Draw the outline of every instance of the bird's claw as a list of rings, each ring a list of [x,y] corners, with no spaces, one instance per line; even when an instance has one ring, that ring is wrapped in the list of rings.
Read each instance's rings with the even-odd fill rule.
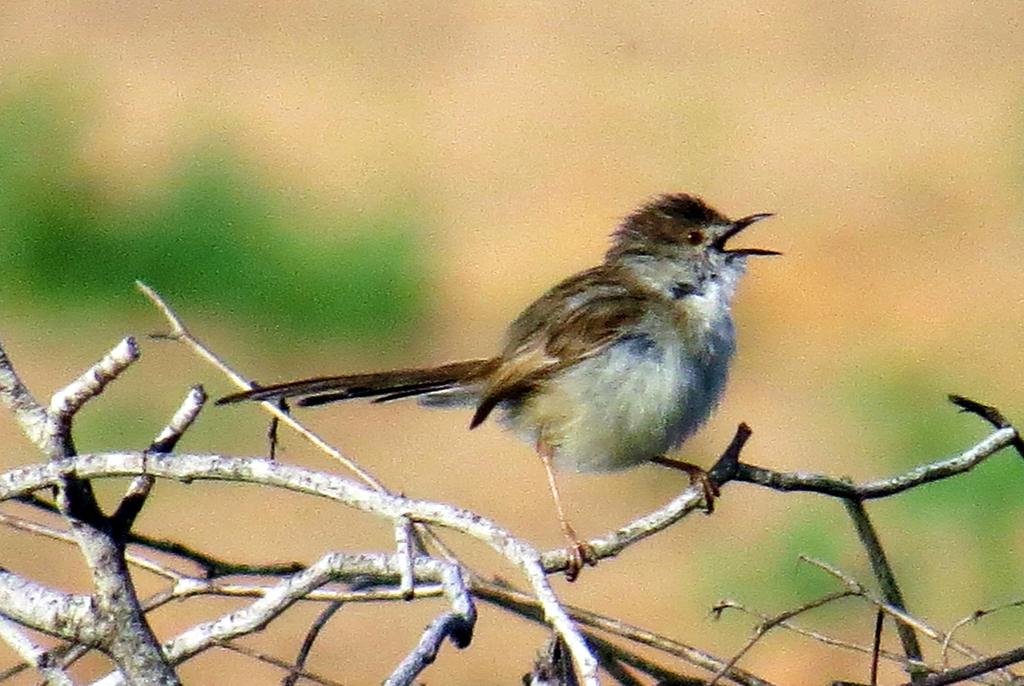
[[[570,546],[566,549],[567,559],[567,564],[565,572],[565,577],[568,582],[574,582],[578,577],[584,565],[596,566],[598,559],[596,552],[590,544],[576,539],[570,539]]]

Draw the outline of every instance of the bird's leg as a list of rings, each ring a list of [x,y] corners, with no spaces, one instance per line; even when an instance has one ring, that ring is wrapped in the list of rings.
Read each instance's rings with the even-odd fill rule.
[[[687,472],[691,485],[698,481],[702,488],[706,512],[710,515],[714,510],[714,500],[720,493],[718,486],[711,480],[707,471],[700,466],[687,462],[673,459],[658,455],[650,459],[653,463]]]
[[[577,578],[584,564],[595,566],[597,562],[597,557],[592,547],[580,539],[569,522],[564,510],[557,485],[552,462],[551,450],[543,440],[538,440],[536,449],[541,458],[546,471],[550,491],[553,497],[562,531],[569,543],[567,551],[568,560],[565,575],[567,581],[572,582]]]

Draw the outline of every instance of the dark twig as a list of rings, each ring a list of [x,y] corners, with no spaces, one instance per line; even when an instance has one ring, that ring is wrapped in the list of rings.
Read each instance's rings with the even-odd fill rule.
[[[617,654],[619,651],[604,650],[603,647],[594,642],[593,637],[588,635],[587,637],[588,641],[593,648],[602,668],[611,677],[622,686],[644,686],[643,682],[629,671],[624,663]]]
[[[279,432],[280,422],[277,416],[273,416],[268,426],[267,436],[268,444],[268,458],[272,460],[276,459],[277,455],[277,451],[280,443],[279,436]],[[277,400],[277,408],[283,413],[288,414],[290,410],[286,399],[282,397]]]
[[[918,683],[912,682],[902,686],[942,686],[960,682],[983,675],[1013,664],[1024,661],[1024,647],[1019,647],[1000,654],[985,658],[969,664],[930,675]]]
[[[207,578],[237,575],[251,575],[284,576],[293,574],[305,568],[303,564],[296,561],[280,563],[257,564],[233,562],[198,550],[178,542],[133,532],[129,536],[129,542],[157,551],[178,557],[198,565]]]
[[[843,504],[853,523],[859,539],[867,554],[884,600],[893,607],[906,612],[907,608],[901,591],[881,542],[862,502],[854,499],[844,499]],[[912,626],[897,621],[897,632],[908,660],[912,682],[919,683],[925,674],[920,668],[913,665],[922,661],[923,657],[917,636]]]
[[[340,602],[330,602],[319,614],[307,633],[293,666],[289,668],[289,672],[282,681],[282,686],[294,686],[303,671],[310,652],[319,634],[336,612],[344,605]]]
[[[725,661],[686,644],[593,612],[566,604],[565,610],[573,620],[585,625],[678,658],[692,665],[713,673],[722,669]],[[474,595],[478,598],[543,625],[543,613],[536,600],[525,594],[503,585],[474,578],[471,585]],[[678,674],[658,666],[644,657],[598,637],[592,632],[587,632],[587,641],[597,649],[610,651],[623,662],[642,670],[660,679],[678,678]],[[772,686],[770,682],[740,668],[732,667],[724,675],[729,681],[746,686]]]
[[[257,564],[233,562],[198,550],[178,542],[159,538],[135,532],[129,532],[126,543],[138,545],[159,552],[177,557],[197,565],[202,571],[206,578],[215,578],[224,576],[239,575],[284,576],[304,569],[305,565],[296,561],[284,563]],[[51,514],[59,514],[57,506],[33,494],[13,499],[23,504]]]
[[[691,683],[698,684],[706,684],[703,679],[688,677],[673,669],[669,669],[634,651],[626,650],[622,647],[591,632],[586,632],[585,636],[601,659],[603,667],[611,661],[617,661],[622,664],[633,668],[658,680],[658,683],[676,684],[683,686]]]
[[[236,641],[223,640],[214,642],[215,647],[234,652],[289,671],[293,670],[293,666],[283,660],[242,645]],[[323,686],[344,686],[339,682],[331,680],[324,676],[303,670],[296,671],[298,676]]]
[[[883,631],[885,614],[880,608],[876,612],[876,617],[873,635],[872,656],[870,670],[869,682],[871,686],[877,686],[877,681],[879,664],[881,653],[881,640]]]
[[[536,657],[533,668],[530,674],[524,676],[522,682],[525,686],[578,686],[571,660],[564,645],[557,635],[552,635],[545,644]]]
[[[975,414],[984,419],[997,429],[1014,428],[1012,425],[996,407],[984,404],[956,394],[950,394],[948,397],[951,402],[961,408],[961,411]],[[1018,433],[1011,444],[1022,458],[1024,458],[1024,441]]]

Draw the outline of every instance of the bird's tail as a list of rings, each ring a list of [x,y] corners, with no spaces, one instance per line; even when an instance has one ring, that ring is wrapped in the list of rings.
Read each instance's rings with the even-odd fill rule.
[[[496,362],[491,359],[479,359],[452,363],[425,369],[404,369],[372,373],[312,378],[266,386],[226,396],[216,401],[218,405],[247,401],[261,401],[296,398],[298,406],[315,406],[338,401],[363,398],[368,398],[375,402],[385,402],[418,395],[425,404],[447,405],[475,400],[477,394],[475,390]]]

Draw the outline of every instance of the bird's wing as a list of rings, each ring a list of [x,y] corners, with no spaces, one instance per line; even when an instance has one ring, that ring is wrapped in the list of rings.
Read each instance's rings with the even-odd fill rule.
[[[564,297],[542,298],[529,307],[510,327],[507,345],[487,381],[471,425],[475,427],[484,421],[497,404],[505,400],[519,397],[546,377],[570,367],[601,352],[618,340],[636,333],[636,327],[652,305],[650,296],[631,290],[596,270],[583,273],[555,287],[550,294]]]

